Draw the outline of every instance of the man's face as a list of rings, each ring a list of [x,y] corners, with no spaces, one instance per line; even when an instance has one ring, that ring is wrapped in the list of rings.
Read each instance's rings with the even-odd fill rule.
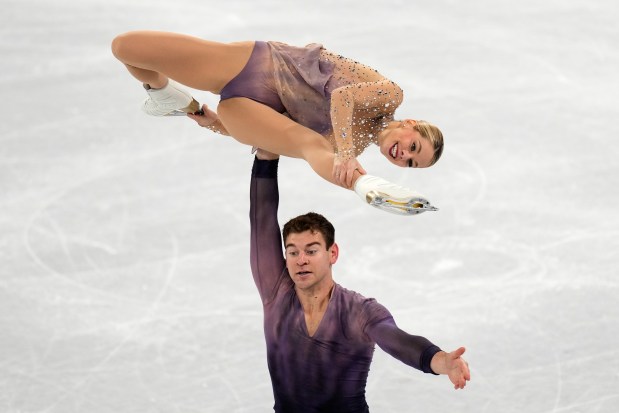
[[[285,247],[286,265],[290,275],[297,288],[302,290],[312,288],[320,285],[323,283],[329,283],[332,279],[332,265],[337,261],[338,255],[338,247],[335,243],[327,250],[324,238],[321,233],[307,230],[301,233],[290,233],[285,241]]]

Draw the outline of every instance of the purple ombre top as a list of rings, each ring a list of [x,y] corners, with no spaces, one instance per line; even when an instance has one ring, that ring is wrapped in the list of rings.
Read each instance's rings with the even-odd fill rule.
[[[369,412],[365,397],[365,389],[375,344],[400,361],[424,372],[431,373],[430,364],[432,358],[440,349],[425,338],[411,335],[398,328],[390,312],[375,300],[346,289],[336,283],[326,311],[314,336],[308,336],[303,310],[286,267],[277,214],[279,198],[277,179],[277,161],[264,161],[256,159],[253,166],[250,192],[251,252],[251,270],[263,304],[268,366],[272,382],[275,403],[274,410],[279,413],[353,413]]]

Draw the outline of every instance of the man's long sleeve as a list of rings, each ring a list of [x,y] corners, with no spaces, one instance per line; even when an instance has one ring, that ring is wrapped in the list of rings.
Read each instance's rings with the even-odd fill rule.
[[[277,215],[279,200],[278,184],[277,179],[278,160],[260,160],[255,157],[252,173],[250,191],[250,211],[251,241],[250,258],[252,274],[263,303],[269,302],[272,298],[278,283],[281,281],[285,266],[279,225]]]

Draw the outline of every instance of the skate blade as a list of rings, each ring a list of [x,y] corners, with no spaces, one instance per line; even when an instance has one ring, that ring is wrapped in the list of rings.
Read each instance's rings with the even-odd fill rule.
[[[205,113],[201,110],[199,102],[192,98],[192,102],[186,107],[182,109],[176,110],[174,110],[170,112],[163,116],[185,116],[189,113],[195,114],[198,115],[202,115]]]
[[[386,194],[375,191],[370,191],[366,196],[367,203],[377,208],[393,213],[403,215],[414,215],[428,211],[438,211],[438,208],[432,205],[425,199],[421,197],[413,197],[406,199],[394,199]]]

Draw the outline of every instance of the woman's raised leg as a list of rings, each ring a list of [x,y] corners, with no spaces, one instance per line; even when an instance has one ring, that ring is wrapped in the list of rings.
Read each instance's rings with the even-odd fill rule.
[[[149,84],[153,88],[159,88],[165,86],[169,77],[189,87],[218,94],[223,87],[240,72],[247,62],[253,49],[254,41],[225,44],[204,40],[196,37],[175,33],[152,31],[134,31],[117,36],[112,43],[112,52],[127,68],[132,75],[143,83]]]

